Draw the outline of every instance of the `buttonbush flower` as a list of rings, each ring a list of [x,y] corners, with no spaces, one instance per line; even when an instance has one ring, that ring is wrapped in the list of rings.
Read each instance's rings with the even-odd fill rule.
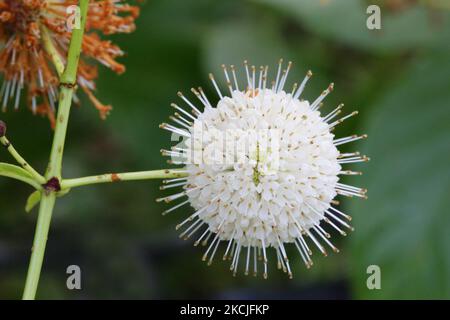
[[[343,104],[323,116],[319,110],[325,97],[333,90],[333,83],[313,102],[301,99],[306,84],[313,74],[309,71],[299,86],[295,84],[289,92],[284,89],[291,66],[291,61],[284,70],[280,60],[275,80],[268,83],[268,67],[254,68],[245,63],[246,85],[239,84],[234,66],[229,67],[223,66],[224,76],[229,93],[222,92],[211,73],[210,78],[220,100],[214,106],[201,88],[192,90],[202,107],[197,106],[179,91],[178,95],[186,107],[172,104],[176,111],[171,118],[173,124],[163,123],[161,127],[183,138],[182,142],[161,153],[172,158],[169,162],[183,165],[187,177],[166,180],[161,189],[183,188],[180,192],[158,199],[167,202],[179,201],[163,213],[166,214],[189,204],[195,209],[194,213],[178,224],[177,229],[184,228],[180,236],[185,239],[196,237],[195,245],[201,244],[207,247],[202,259],[211,264],[221,242],[225,243],[223,259],[231,260],[230,268],[235,275],[241,261],[246,275],[252,270],[255,276],[260,269],[265,279],[268,274],[268,248],[273,248],[280,268],[292,277],[291,261],[287,254],[286,245],[293,244],[307,268],[312,266],[312,247],[316,246],[322,254],[327,255],[326,247],[339,252],[330,240],[329,227],[346,236],[345,229],[353,230],[348,222],[352,218],[337,208],[336,196],[356,197],[365,198],[367,190],[340,182],[341,175],[358,175],[362,173],[343,168],[348,164],[368,161],[367,157],[356,152],[342,153],[336,147],[367,137],[359,134],[337,139],[332,132],[335,126],[358,113],[353,112],[339,119]]]
[[[0,40],[3,44],[0,53],[0,72],[4,78],[0,91],[0,102],[3,112],[10,108],[15,110],[19,108],[22,92],[26,87],[27,103],[33,113],[47,116],[53,126],[59,84],[57,67],[53,63],[55,58],[65,64],[71,33],[67,27],[70,14],[66,8],[79,3],[75,0],[0,0]],[[101,40],[99,34],[108,34],[132,32],[135,28],[134,21],[139,13],[138,7],[129,5],[117,0],[98,0],[90,2],[86,28],[87,32],[83,40],[82,49],[82,57],[78,70],[77,83],[100,113],[101,118],[105,118],[112,107],[103,104],[92,94],[96,87],[97,69],[91,62],[95,60],[119,74],[125,72],[125,67],[115,60],[124,54],[120,48],[109,41]],[[51,53],[44,49],[49,45],[55,50]]]

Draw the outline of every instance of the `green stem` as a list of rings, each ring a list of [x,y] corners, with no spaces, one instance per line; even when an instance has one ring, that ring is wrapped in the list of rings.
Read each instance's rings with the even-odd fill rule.
[[[49,32],[46,26],[42,25],[40,25],[40,29],[45,50],[52,60],[53,64],[54,65],[56,70],[59,77],[63,74],[64,70],[64,64],[61,57],[59,53],[55,47],[53,42],[49,34]]]
[[[45,251],[45,248],[53,210],[55,203],[56,197],[55,193],[47,194],[43,193],[41,199],[37,224],[35,234],[32,250],[32,254],[28,270],[25,288],[23,294],[23,300],[34,300],[38,285]]]
[[[58,183],[61,179],[62,159],[69,117],[73,94],[76,82],[76,76],[87,14],[89,0],[79,0],[81,17],[80,29],[73,29],[69,49],[66,68],[60,79],[60,84],[61,88],[59,96],[59,102],[57,119],[49,161],[45,177],[48,180],[52,179]],[[40,206],[38,219],[35,233],[32,252],[23,295],[23,299],[29,300],[35,298],[41,271],[52,214],[55,203],[57,187],[53,184],[51,189],[47,189],[42,195]]]
[[[138,172],[116,173],[111,173],[93,176],[71,179],[64,179],[61,184],[61,189],[68,189],[76,187],[94,184],[114,182],[125,181],[141,180],[160,179],[179,178],[187,176],[186,171],[182,170],[175,169],[175,170],[164,169],[162,170],[142,171]]]
[[[41,184],[43,184],[46,182],[45,178],[41,175],[29,164],[27,162],[17,151],[6,137],[7,136],[3,136],[1,137],[0,138],[0,142],[7,150],[24,170],[28,172],[35,181]]]

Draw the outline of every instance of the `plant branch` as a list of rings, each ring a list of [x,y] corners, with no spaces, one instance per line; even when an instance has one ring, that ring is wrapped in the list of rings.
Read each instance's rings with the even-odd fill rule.
[[[0,142],[7,150],[24,170],[30,174],[31,178],[31,179],[35,180],[38,184],[43,184],[46,182],[45,178],[36,171],[17,151],[10,142],[5,135],[4,135],[0,137]]]
[[[41,34],[43,43],[44,44],[44,48],[47,53],[51,58],[55,68],[59,77],[63,74],[65,67],[64,68],[64,63],[61,57],[61,56],[55,47],[53,42],[49,34],[49,32],[46,26],[41,24],[40,27]]]
[[[177,169],[172,170],[166,169],[161,170],[143,171],[138,172],[116,173],[111,173],[72,179],[64,179],[61,184],[61,190],[93,184],[106,183],[125,181],[142,180],[172,178],[178,178],[187,176],[186,171]]]
[[[76,76],[84,31],[87,15],[89,0],[79,0],[81,18],[80,29],[73,29],[69,49],[66,68],[60,78],[60,87],[58,111],[56,124],[50,157],[45,177],[48,181],[45,190],[42,194],[35,234],[33,242],[33,247],[23,295],[23,299],[29,300],[35,298],[41,271],[50,224],[56,198],[56,193],[60,188],[59,184],[61,179],[62,161],[64,147],[73,94],[76,83]]]

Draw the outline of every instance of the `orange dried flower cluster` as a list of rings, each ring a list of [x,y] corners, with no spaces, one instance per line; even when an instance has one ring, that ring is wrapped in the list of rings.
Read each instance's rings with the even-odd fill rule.
[[[69,46],[71,33],[68,27],[68,20],[71,12],[66,9],[77,4],[77,0],[0,0],[0,71],[3,77],[3,83],[0,89],[0,103],[2,110],[6,111],[11,101],[13,109],[18,110],[23,88],[27,90],[27,104],[33,113],[47,116],[54,127],[54,122],[59,83],[57,71],[50,56],[44,49],[43,32],[47,32],[54,47],[62,62],[65,62]],[[112,106],[102,104],[94,95],[97,67],[87,61],[95,60],[119,74],[125,72],[125,67],[115,60],[124,54],[120,48],[109,41],[101,40],[100,34],[128,33],[134,31],[135,27],[134,21],[139,14],[139,8],[125,3],[120,0],[90,0],[85,35],[83,39],[82,52],[78,71],[77,84],[87,95],[95,107],[99,110],[101,118],[106,118]],[[79,100],[75,94],[74,100]]]

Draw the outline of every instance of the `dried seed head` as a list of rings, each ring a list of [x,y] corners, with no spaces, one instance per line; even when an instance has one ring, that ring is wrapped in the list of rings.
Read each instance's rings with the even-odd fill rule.
[[[0,41],[4,44],[0,50],[0,73],[3,77],[3,83],[0,90],[0,108],[6,112],[11,106],[15,110],[19,108],[22,92],[26,90],[28,106],[34,114],[46,115],[53,127],[55,123],[55,112],[57,105],[59,80],[57,72],[51,57],[45,50],[49,42],[55,47],[55,54],[61,61],[65,61],[67,55],[71,34],[68,30],[69,26],[66,10],[70,6],[79,4],[77,0],[60,0],[56,1],[38,0],[19,1],[15,0],[3,0],[0,4]],[[99,112],[102,119],[106,117],[111,110],[110,106],[102,104],[94,95],[95,87],[95,81],[98,75],[96,67],[86,61],[96,61],[117,73],[125,72],[125,67],[115,60],[124,54],[121,49],[109,41],[102,40],[99,34],[128,33],[135,29],[134,20],[138,15],[139,7],[131,6],[119,0],[92,0],[89,4],[86,25],[87,32],[83,38],[82,53],[78,71],[77,85],[82,89]],[[74,101],[79,101],[74,95]]]

